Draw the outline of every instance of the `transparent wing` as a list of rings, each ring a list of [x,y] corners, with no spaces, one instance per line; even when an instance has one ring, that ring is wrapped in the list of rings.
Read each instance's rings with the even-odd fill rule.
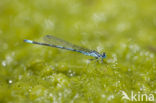
[[[87,52],[91,52],[93,50],[91,50],[81,47],[78,46],[70,43],[61,39],[58,38],[50,35],[46,35],[43,39],[45,43],[52,44],[53,45],[62,46],[66,48],[70,48],[83,51]]]

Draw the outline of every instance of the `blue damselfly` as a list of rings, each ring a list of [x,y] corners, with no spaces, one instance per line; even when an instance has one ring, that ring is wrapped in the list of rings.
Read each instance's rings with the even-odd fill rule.
[[[53,47],[67,50],[78,52],[88,56],[96,57],[94,58],[97,60],[101,59],[99,60],[103,61],[103,60],[106,56],[106,54],[104,52],[101,54],[98,52],[94,50],[90,50],[79,46],[75,45],[63,40],[56,37],[50,35],[46,35],[44,38],[44,42],[43,43],[30,40],[25,39],[24,42],[32,44],[36,44],[40,45]]]

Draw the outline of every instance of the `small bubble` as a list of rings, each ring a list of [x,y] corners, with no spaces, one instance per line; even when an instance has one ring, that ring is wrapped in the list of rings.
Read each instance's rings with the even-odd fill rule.
[[[93,21],[96,22],[103,22],[107,21],[107,19],[105,15],[106,14],[100,13],[95,13],[92,17]]]
[[[88,64],[92,61],[89,60],[85,60],[85,63]]]
[[[51,97],[54,95],[51,93],[48,95]]]
[[[74,77],[74,73],[70,73],[71,78],[73,75]]]
[[[154,54],[150,54],[150,58],[154,58]]]
[[[62,87],[62,85],[61,84],[57,84],[58,87]]]
[[[12,84],[12,80],[9,80],[9,84]]]
[[[103,98],[107,97],[103,94],[100,96]]]
[[[6,66],[6,62],[4,61],[2,61],[2,66],[6,67],[4,66]]]
[[[63,94],[59,92],[58,94],[61,98],[62,95]]]
[[[76,98],[80,97],[79,96],[79,94],[77,94],[73,97]]]
[[[145,52],[145,56],[149,56],[149,52],[147,52],[149,51]]]
[[[111,95],[106,99],[110,100],[114,98],[114,95]]]
[[[66,65],[61,65],[62,68],[66,67],[64,66]]]
[[[20,81],[22,79],[22,75],[19,75],[18,79],[19,78]]]
[[[145,53],[141,51],[140,54],[140,56],[143,56],[144,54]]]
[[[112,54],[113,59],[113,63],[117,62],[117,58],[116,54]]]
[[[124,49],[128,46],[126,44],[122,43],[121,42],[120,47],[122,47],[122,49]]]
[[[98,52],[101,52],[103,50],[101,46],[98,46],[97,49]]]
[[[136,60],[138,59],[138,56],[134,56],[133,59]]]
[[[7,56],[6,59],[7,64],[10,64],[13,60],[12,56]]]
[[[131,70],[129,67],[128,71],[132,71]]]
[[[46,19],[45,22],[45,27],[48,29],[53,29],[55,25],[54,21],[49,20],[51,19]]]
[[[30,92],[33,90],[29,89],[29,93]]]

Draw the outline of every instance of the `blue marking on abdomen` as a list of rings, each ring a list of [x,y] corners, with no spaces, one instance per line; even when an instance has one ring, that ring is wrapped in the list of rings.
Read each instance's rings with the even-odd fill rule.
[[[24,42],[31,43],[32,43],[34,42],[30,40],[26,40],[25,38]]]

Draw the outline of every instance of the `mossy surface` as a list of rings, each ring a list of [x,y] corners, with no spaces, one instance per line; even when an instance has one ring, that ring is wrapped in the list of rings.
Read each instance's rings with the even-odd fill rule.
[[[128,1],[120,0],[85,0],[1,0],[0,5],[0,83],[0,103],[70,103],[103,103],[107,102],[110,103],[131,102],[131,101],[122,99],[123,93],[127,93],[130,97],[132,91],[136,93],[140,93],[155,94],[156,90],[156,9],[156,0],[126,0]],[[103,64],[87,60],[93,58],[79,53],[42,46],[30,44],[23,42],[24,39],[28,39],[38,41],[42,41],[42,37],[48,34],[61,38],[74,44],[98,51],[101,53],[105,52],[107,56],[104,60]]]

